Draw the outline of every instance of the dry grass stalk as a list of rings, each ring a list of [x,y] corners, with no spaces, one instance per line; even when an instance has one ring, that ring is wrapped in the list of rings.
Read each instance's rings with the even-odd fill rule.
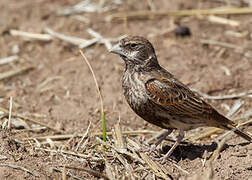
[[[4,160],[8,159],[6,156],[2,155],[0,155],[0,160]]]
[[[166,179],[170,179],[163,170],[162,165],[161,166],[158,162],[154,162],[152,159],[151,160],[149,156],[142,152],[139,152],[139,153],[141,157],[154,173],[156,176]],[[132,146],[137,150],[139,151],[140,149],[140,145],[132,140],[128,138],[127,139],[127,143],[128,143]]]
[[[74,140],[73,139],[77,137],[77,133],[75,133],[72,135],[73,136],[69,138],[64,144],[61,149],[62,150],[64,150],[68,148],[71,149],[71,147],[69,147],[70,143]]]
[[[10,63],[19,59],[19,57],[17,56],[8,56],[10,57],[1,58],[0,61],[0,65],[6,64]]]
[[[31,66],[27,66],[19,68],[18,68],[14,70],[11,70],[6,72],[0,73],[0,80],[2,80],[7,79],[12,77],[26,72],[33,69],[35,67]]]
[[[53,140],[63,140],[70,139],[76,137],[81,137],[84,135],[80,134],[65,134],[61,135],[56,135],[40,136],[34,137],[24,138],[21,140],[33,140],[31,139],[35,138],[39,140],[44,140],[48,138],[52,139]]]
[[[212,15],[210,16],[208,16],[207,19],[211,22],[215,23],[224,24],[232,26],[239,26],[240,24],[238,21],[232,20],[225,18]]]
[[[128,174],[128,178],[134,180],[135,178],[135,177],[132,166],[129,164],[128,163],[126,159],[122,156],[119,155],[116,151],[112,149],[113,154],[117,157],[118,160],[122,163],[125,168],[125,170],[126,170]]]
[[[10,129],[11,123],[12,107],[12,96],[10,96],[9,103],[9,111],[8,124],[7,128]]]
[[[64,164],[62,171],[62,180],[66,180],[66,168]]]
[[[105,175],[97,171],[87,168],[74,167],[70,166],[62,165],[64,166],[60,166],[60,167],[64,167],[64,168],[76,170],[81,171],[87,172],[87,173],[92,175],[93,176],[101,178],[105,178],[103,179],[108,180],[110,179]]]
[[[103,141],[101,141],[101,139],[97,137],[96,140],[98,141],[105,146],[111,147],[111,149],[112,149],[118,153],[127,155],[128,156],[138,161],[143,164],[144,164],[144,163],[141,158],[140,159],[137,155],[130,152],[125,149],[120,149],[116,147],[110,143],[110,144]]]
[[[84,13],[96,12],[98,13],[102,12],[106,12],[117,8],[118,6],[119,5],[123,3],[120,1],[107,1],[105,4],[105,1],[100,1],[96,2],[96,1],[87,0],[85,1],[81,1],[78,3],[72,6],[61,9],[56,11],[56,14],[61,16],[64,15],[70,15]]]
[[[125,135],[132,135],[147,134],[155,134],[156,132],[157,131],[145,130],[138,130],[134,131],[122,131],[122,134]],[[91,136],[102,136],[102,133],[100,132],[94,132],[96,133],[91,133]],[[112,132],[107,132],[107,135],[110,136],[112,135]]]
[[[220,153],[222,150],[226,142],[226,141],[230,139],[232,134],[230,133],[228,134],[227,134],[225,138],[223,138],[219,143],[218,141],[218,146],[216,150],[215,150],[213,154],[209,160],[209,164],[210,163],[218,158]]]
[[[56,32],[49,28],[45,28],[45,31],[52,36],[62,40],[69,43],[79,46],[83,44],[87,44],[90,45],[95,44],[93,43],[97,42],[97,40],[91,39],[92,40],[87,40],[82,38],[72,37],[74,36],[69,36],[59,33]]]
[[[39,177],[39,174],[36,172],[34,172],[28,169],[21,166],[13,165],[14,164],[9,164],[1,163],[0,166],[5,166],[16,169],[24,171],[36,177]]]
[[[61,150],[54,150],[42,148],[39,148],[35,147],[35,150],[39,150],[47,152],[51,152],[57,154],[57,153],[60,154],[66,154],[82,158],[87,159],[89,159],[93,161],[103,161],[103,159],[101,158],[97,158],[90,155],[86,155],[84,154],[71,151]]]
[[[105,159],[105,171],[107,175],[110,180],[116,180],[114,170],[111,164]]]
[[[236,45],[229,43],[224,42],[220,42],[212,40],[200,40],[200,42],[204,44],[208,44],[213,45],[220,46],[233,49],[235,50],[234,52],[238,53],[246,57],[251,58],[252,56],[252,50],[251,52],[250,48],[247,48]],[[237,98],[235,97],[234,97],[230,96],[232,97],[227,96],[227,97],[223,99],[228,99]],[[248,96],[248,97],[252,97],[251,92],[250,90]],[[238,97],[240,96],[238,93]]]
[[[212,96],[199,92],[198,93],[202,96],[207,99],[218,100],[228,99],[243,98],[247,98],[245,97],[251,98],[252,96],[252,90],[250,90],[250,91],[238,93],[236,94],[226,95]]]
[[[82,56],[89,68],[92,74],[95,84],[98,95],[99,95],[100,103],[101,114],[102,126],[103,140],[106,141],[106,124],[104,111],[103,98],[101,93],[99,87],[97,80],[91,65],[90,64],[88,60],[82,51],[80,49],[80,52]]]
[[[143,142],[144,144],[148,144],[152,141],[156,139],[162,135],[165,131],[168,131],[164,129],[161,129],[163,130],[159,131],[151,137]]]
[[[59,80],[62,79],[62,76],[55,76],[53,77],[49,77],[37,86],[37,89],[40,89],[41,93],[43,90],[42,89],[50,82],[55,80]]]
[[[214,40],[210,40],[202,39],[199,41],[203,44],[215,45],[220,46],[227,48],[235,49],[239,51],[243,51],[241,50],[245,49],[237,45],[229,43],[216,41]]]
[[[77,176],[72,174],[73,173],[67,172],[66,175],[74,179],[78,180],[82,180],[83,179]],[[51,167],[51,170],[62,173],[62,170],[61,170],[57,168],[53,167],[52,169]]]
[[[33,40],[46,41],[44,42],[50,41],[52,40],[52,36],[48,34],[40,34],[27,32],[16,30],[12,30],[14,29],[10,30],[10,34],[13,36],[18,36],[24,38],[26,40]]]
[[[22,133],[30,131],[33,132],[38,132],[36,133],[41,132],[42,132],[48,128],[45,127],[33,127],[35,128],[30,128],[22,129],[18,130],[20,129],[15,130],[11,130],[13,131],[11,132],[15,134],[16,133]]]
[[[116,123],[114,126],[115,135],[115,139],[114,139],[116,143],[115,142],[115,146],[123,151],[126,151],[126,148],[124,140],[122,136],[121,127],[120,129],[119,123]]]
[[[111,14],[105,17],[105,20],[108,21],[112,21],[116,20],[123,21],[126,17],[128,20],[145,19],[153,19],[158,17],[173,16],[189,16],[208,15],[217,15],[236,14],[251,14],[252,12],[252,8],[231,8],[227,9],[196,9],[188,10],[168,11],[138,11],[130,12],[124,13],[126,12]]]
[[[78,143],[76,147],[75,151],[79,151],[78,150],[80,146],[80,145],[87,136],[88,135],[91,124],[91,122],[90,122],[88,127],[86,131],[83,135],[81,139]]]
[[[175,163],[172,163],[172,165],[176,167],[178,169],[184,173],[188,175],[191,174],[189,172],[185,170],[180,166]]]

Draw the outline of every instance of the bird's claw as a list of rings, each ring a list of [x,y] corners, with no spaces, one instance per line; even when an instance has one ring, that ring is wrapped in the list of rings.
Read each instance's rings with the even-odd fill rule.
[[[172,156],[164,156],[160,158],[151,157],[153,158],[151,158],[152,160],[160,162],[161,164],[165,164],[166,160],[169,159],[176,160],[176,157],[171,155]]]
[[[142,148],[138,151],[141,152],[153,152],[156,148],[156,146],[155,145],[151,145],[151,147],[149,148]]]

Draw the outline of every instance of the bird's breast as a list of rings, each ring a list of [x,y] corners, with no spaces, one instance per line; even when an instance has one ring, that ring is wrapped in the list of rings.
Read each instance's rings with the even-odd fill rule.
[[[127,101],[131,108],[135,111],[139,111],[141,107],[145,104],[147,100],[147,96],[145,93],[145,87],[144,83],[141,79],[140,74],[136,73],[129,73],[125,72],[123,76],[122,82],[123,92],[124,90],[124,95]]]

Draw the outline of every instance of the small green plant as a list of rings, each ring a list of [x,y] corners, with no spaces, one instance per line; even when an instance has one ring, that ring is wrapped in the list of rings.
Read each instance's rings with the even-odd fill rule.
[[[101,93],[99,89],[98,83],[95,76],[94,72],[88,60],[82,51],[80,49],[80,52],[82,56],[87,64],[91,72],[96,86],[97,92],[99,96],[100,100],[101,115],[102,125],[103,140],[105,143],[107,139],[106,138],[106,123],[104,110],[103,105],[103,99]]]

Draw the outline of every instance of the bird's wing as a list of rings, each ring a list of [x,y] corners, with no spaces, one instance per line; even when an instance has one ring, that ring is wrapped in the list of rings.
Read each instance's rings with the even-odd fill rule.
[[[177,115],[182,116],[196,117],[199,115],[205,116],[209,116],[212,112],[213,108],[203,100],[197,94],[193,92],[179,81],[173,78],[169,78],[157,77],[158,78],[153,78],[148,80],[145,84],[146,89],[149,96],[150,100],[166,109],[170,112]]]

